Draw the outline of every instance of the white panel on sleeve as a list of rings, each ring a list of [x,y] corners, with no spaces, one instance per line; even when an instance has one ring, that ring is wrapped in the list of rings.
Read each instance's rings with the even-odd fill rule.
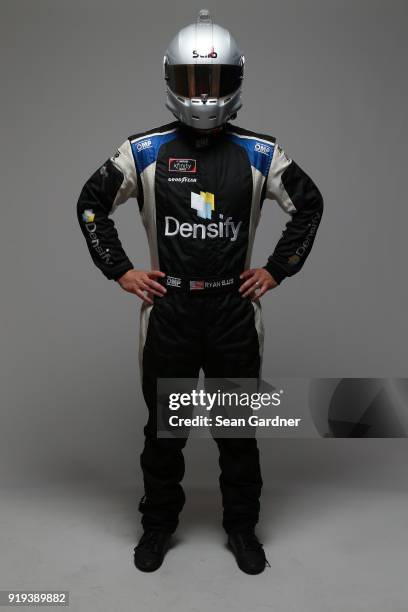
[[[288,158],[282,148],[277,144],[275,147],[274,153],[267,180],[266,192],[265,196],[269,199],[276,200],[283,210],[288,213],[292,213],[296,211],[296,209],[291,199],[285,189],[282,180],[282,175],[285,170],[292,162],[292,160]]]
[[[113,203],[110,214],[113,214],[117,206],[127,201],[129,198],[138,196],[137,176],[132,150],[129,140],[126,140],[118,149],[115,155],[111,159],[112,164],[122,173],[124,178]]]

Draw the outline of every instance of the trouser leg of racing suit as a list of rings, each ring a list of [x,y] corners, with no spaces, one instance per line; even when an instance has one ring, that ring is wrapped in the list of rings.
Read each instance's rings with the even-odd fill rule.
[[[211,313],[208,321],[206,351],[203,369],[206,378],[259,378],[262,347],[262,327],[260,305],[233,293],[227,295]],[[215,430],[211,431],[219,450],[219,463],[221,472],[219,479],[223,505],[223,527],[228,532],[238,531],[256,526],[259,516],[262,481],[257,443],[253,428],[250,433],[246,427],[246,435],[253,433],[253,437],[217,437]]]
[[[186,442],[186,438],[161,438],[157,436],[157,378],[197,378],[202,367],[206,377],[255,378],[259,377],[260,361],[260,347],[255,320],[256,312],[250,300],[244,300],[238,293],[227,293],[220,295],[189,295],[169,290],[165,298],[156,298],[148,322],[142,320],[141,328],[143,349],[142,353],[143,387],[144,396],[149,410],[149,418],[145,430],[145,444],[141,459],[145,490],[145,497],[139,508],[143,514],[142,521],[144,529],[155,528],[173,532],[177,528],[179,514],[184,504],[185,498],[181,483],[184,473],[183,449]],[[215,438],[220,452],[220,485],[224,507],[223,525],[228,533],[256,525],[259,515],[259,500],[262,484],[256,438]],[[144,307],[145,314],[149,308]]]

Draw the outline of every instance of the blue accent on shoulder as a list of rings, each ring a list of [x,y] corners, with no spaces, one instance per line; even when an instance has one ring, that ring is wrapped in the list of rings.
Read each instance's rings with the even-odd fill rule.
[[[268,174],[274,153],[275,143],[269,142],[261,138],[257,140],[256,136],[245,136],[230,132],[226,132],[231,141],[245,149],[248,155],[251,165],[259,171],[266,177]]]
[[[137,170],[140,175],[146,168],[157,160],[158,153],[161,146],[177,137],[178,130],[176,129],[168,133],[147,135],[139,137],[131,142],[131,146]]]

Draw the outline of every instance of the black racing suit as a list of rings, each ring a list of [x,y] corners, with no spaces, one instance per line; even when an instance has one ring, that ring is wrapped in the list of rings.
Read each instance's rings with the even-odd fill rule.
[[[143,527],[174,531],[185,499],[181,483],[184,472],[183,447],[186,439],[157,437],[157,378],[197,378],[201,368],[211,378],[258,378],[260,370],[263,338],[260,304],[238,294],[239,274],[249,266],[255,233],[264,199],[275,199],[291,217],[274,251],[264,266],[278,283],[300,270],[311,249],[321,217],[323,205],[321,194],[313,182],[295,162],[287,157],[273,137],[253,133],[228,123],[218,134],[202,135],[176,122],[128,138],[110,159],[92,175],[83,188],[78,203],[78,218],[93,260],[107,278],[116,280],[133,267],[120,242],[110,215],[118,205],[132,197],[136,197],[148,238],[152,268],[166,272],[167,295],[155,298],[153,306],[143,303],[141,311],[140,352],[143,392],[149,411],[149,418],[145,430],[145,444],[141,459],[146,494],[140,505]],[[223,525],[227,532],[254,526],[258,520],[260,495],[262,484],[256,438],[216,438],[220,453],[220,482],[224,510]],[[220,283],[229,289],[212,292]]]

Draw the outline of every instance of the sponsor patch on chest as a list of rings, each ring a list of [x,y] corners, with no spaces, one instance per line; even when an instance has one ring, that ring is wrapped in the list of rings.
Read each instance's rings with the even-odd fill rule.
[[[168,168],[169,172],[195,173],[197,172],[197,162],[195,159],[187,158],[169,158],[168,163]]]

